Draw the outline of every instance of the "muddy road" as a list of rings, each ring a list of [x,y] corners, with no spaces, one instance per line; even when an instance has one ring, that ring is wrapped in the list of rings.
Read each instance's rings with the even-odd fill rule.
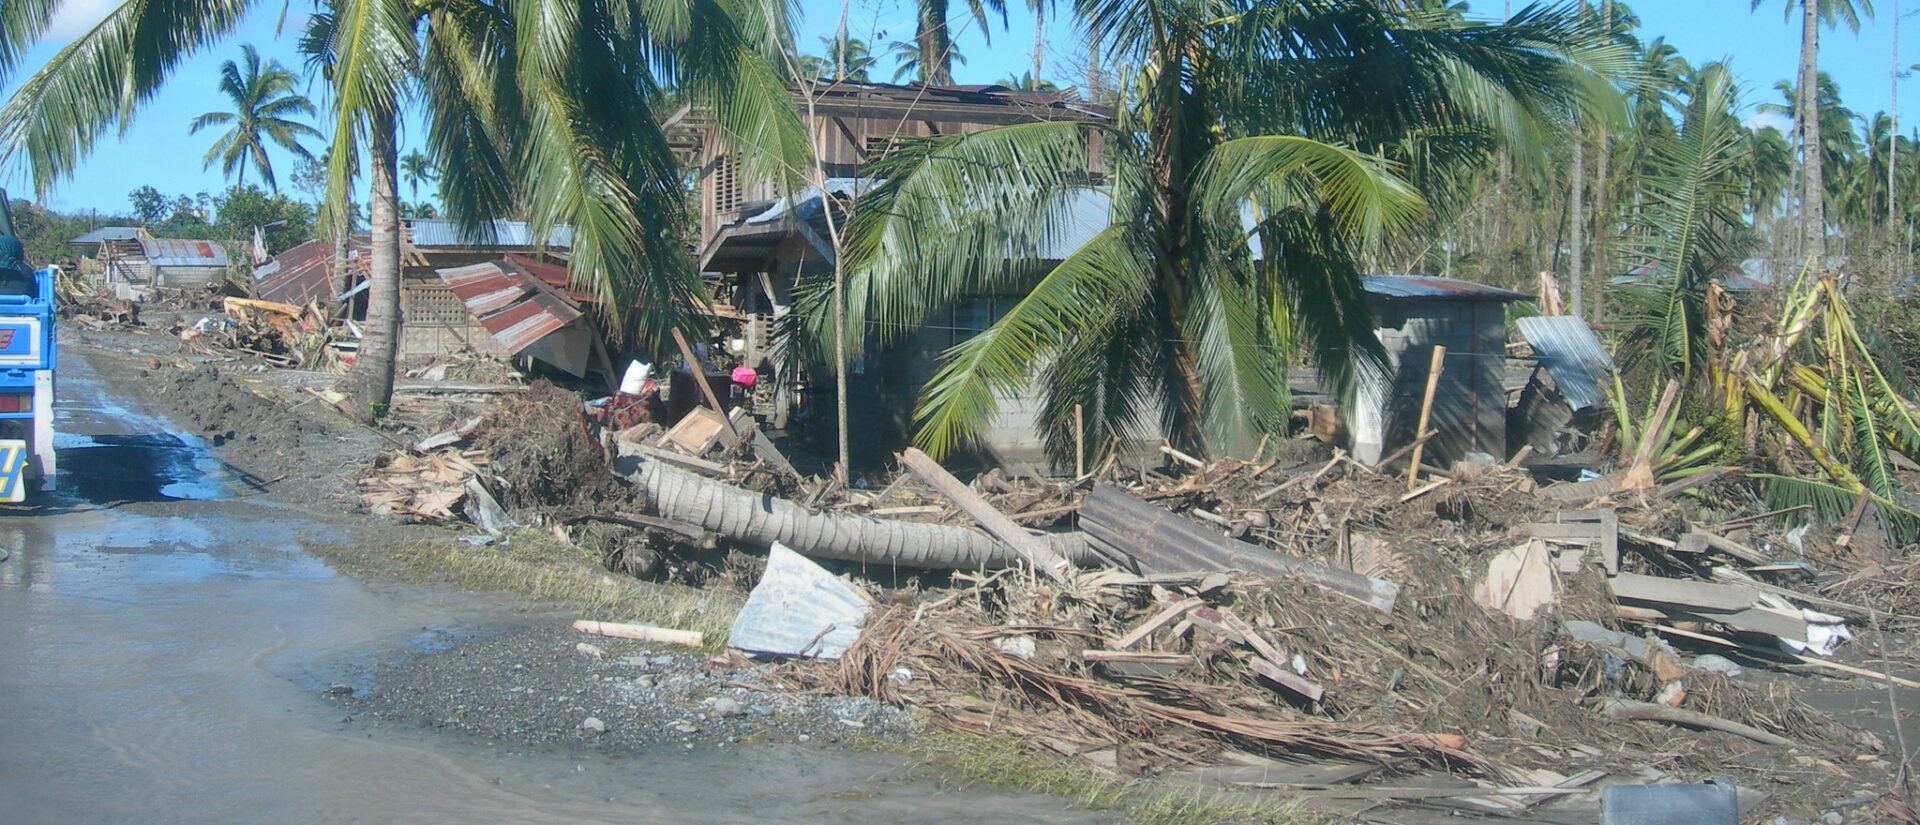
[[[946,790],[913,776],[900,757],[793,745],[619,751],[493,745],[431,730],[365,723],[326,693],[343,675],[447,632],[499,631],[547,620],[499,597],[361,580],[334,572],[303,547],[365,539],[355,520],[290,506],[263,494],[262,482],[224,466],[209,447],[127,401],[78,354],[63,353],[60,406],[62,490],[0,517],[0,822],[18,825],[85,823],[701,823],[1096,822],[1110,817],[1070,809],[1059,799]]]

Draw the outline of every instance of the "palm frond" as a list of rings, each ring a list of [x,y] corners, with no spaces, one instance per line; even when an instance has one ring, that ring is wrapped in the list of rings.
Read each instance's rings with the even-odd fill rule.
[[[1150,263],[1141,255],[1140,239],[1126,226],[1109,226],[1046,274],[1021,301],[984,331],[942,354],[942,366],[925,388],[914,416],[918,423],[917,444],[936,458],[977,437],[999,411],[999,399],[1025,388],[1035,369],[1047,358],[1058,353],[1068,341],[1106,317],[1123,317],[1134,311],[1152,276]]]
[[[1858,502],[1861,494],[1829,482],[1770,474],[1757,473],[1750,476],[1763,482],[1766,503],[1772,509],[1808,508],[1816,520],[1831,524],[1841,522],[1849,516]],[[1870,502],[1890,536],[1901,545],[1920,540],[1920,513],[1879,496],[1870,496]]]
[[[37,193],[44,194],[58,181],[70,175],[103,134],[116,127],[124,134],[138,108],[149,100],[180,62],[230,35],[254,0],[125,0],[94,27],[57,52],[46,65],[28,77],[0,110],[0,168],[17,161],[26,165]],[[8,0],[0,19],[34,21],[40,0],[25,0],[28,7],[14,16],[15,0]]]
[[[4,4],[0,4],[0,87],[5,85],[18,61],[40,38],[63,0],[9,0]]]
[[[1098,125],[1074,121],[1028,123],[905,143],[871,166],[870,174],[883,182],[864,198],[849,221],[841,255],[846,274],[849,329],[863,329],[870,321],[881,320],[880,341],[892,340],[895,331],[915,326],[926,313],[962,296],[1016,288],[1033,277],[1032,261],[1064,258],[1069,251],[1056,248],[1068,238],[1084,237],[1099,228],[1074,225],[1071,218],[1086,211],[1082,198],[1099,199],[1086,174],[1095,135],[1110,134]],[[829,313],[808,311],[810,337],[816,342],[832,342]],[[826,298],[815,288],[801,297],[816,309]]]
[[[1384,160],[1303,137],[1267,136],[1230,140],[1212,148],[1205,157],[1194,188],[1196,204],[1208,222],[1219,227],[1253,223],[1289,209],[1303,208],[1311,213],[1326,209],[1341,230],[1362,245],[1377,243],[1385,233],[1402,228],[1423,206],[1420,196],[1390,170]]]
[[[405,89],[418,58],[411,4],[401,0],[335,0],[331,82],[335,123],[332,132],[326,196],[321,213],[324,226],[343,227],[348,221],[346,206],[351,200],[350,190],[362,142],[368,140],[373,127],[396,118]]]

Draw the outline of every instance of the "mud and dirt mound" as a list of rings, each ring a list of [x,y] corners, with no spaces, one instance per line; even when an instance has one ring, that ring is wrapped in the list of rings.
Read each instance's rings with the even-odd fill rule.
[[[222,460],[245,475],[251,484],[303,500],[319,501],[345,489],[346,474],[386,446],[376,435],[342,421],[330,421],[250,390],[208,364],[185,370],[160,369],[146,373],[146,379],[157,386],[149,400],[191,433],[219,449]]]

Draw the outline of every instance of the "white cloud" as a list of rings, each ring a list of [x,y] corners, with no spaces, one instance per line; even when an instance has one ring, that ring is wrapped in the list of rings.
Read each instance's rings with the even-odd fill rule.
[[[43,37],[45,41],[58,45],[64,45],[97,25],[109,12],[120,4],[122,0],[65,0],[55,13]]]
[[[1767,127],[1772,127],[1784,133],[1790,132],[1792,125],[1791,118],[1783,114],[1772,112],[1756,112],[1745,119],[1745,124],[1748,128],[1756,130]]]

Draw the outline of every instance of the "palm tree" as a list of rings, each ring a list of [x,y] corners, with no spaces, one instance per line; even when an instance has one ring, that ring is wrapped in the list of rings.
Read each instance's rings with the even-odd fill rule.
[[[1131,434],[1153,420],[1184,448],[1214,454],[1249,452],[1257,440],[1286,426],[1285,362],[1305,354],[1337,385],[1383,365],[1358,275],[1360,252],[1409,220],[1421,199],[1378,153],[1420,130],[1471,130],[1533,154],[1545,138],[1564,137],[1579,67],[1569,61],[1585,34],[1571,13],[1534,7],[1504,26],[1444,22],[1371,4],[1224,0],[1079,0],[1077,10],[1114,65],[1139,66],[1139,77],[1116,122],[1070,121],[1023,124],[913,142],[874,165],[873,176],[884,181],[853,213],[844,252],[849,330],[875,329],[884,341],[958,298],[1013,293],[1023,296],[983,333],[951,349],[919,400],[917,441],[930,452],[947,452],[975,437],[998,411],[999,397],[1032,384],[1041,396],[1040,422],[1055,455],[1069,454],[1075,409],[1087,411],[1092,444]],[[1106,223],[1048,267],[1030,265],[1074,231],[1064,224],[1104,202]],[[832,341],[833,318],[811,306],[805,317],[815,339]]]
[[[222,64],[218,89],[231,100],[233,112],[208,112],[191,121],[190,134],[210,126],[232,124],[231,128],[219,138],[203,157],[203,167],[211,167],[216,160],[222,163],[224,176],[238,176],[238,184],[244,184],[248,160],[272,190],[279,191],[266,146],[268,140],[303,160],[312,160],[312,154],[298,141],[302,137],[322,138],[321,134],[311,126],[288,118],[294,115],[314,116],[317,112],[308,98],[295,92],[299,78],[274,59],[263,64],[252,44],[241,44],[242,62],[227,61]]]
[[[802,76],[811,79],[831,79],[857,83],[870,83],[869,71],[879,62],[872,55],[867,44],[859,38],[848,38],[843,42],[837,37],[821,36],[820,41],[828,56],[803,55],[797,62]]]
[[[953,32],[950,26],[948,0],[914,0],[916,11],[915,41],[918,45],[917,53],[924,66],[924,82],[936,85],[949,85],[954,82],[951,70],[955,53]],[[968,8],[975,22],[979,23],[983,35],[990,43],[989,12],[998,12],[1005,23],[1005,0],[967,0]]]
[[[919,43],[916,39],[905,41],[895,41],[889,44],[888,51],[895,54],[896,67],[891,77],[892,82],[899,83],[908,78],[921,83],[930,83],[933,69],[929,61],[923,59]],[[950,66],[955,63],[963,65],[968,61],[957,49],[949,48],[946,55]]]
[[[411,199],[417,202],[419,198],[418,191],[419,185],[423,182],[431,183],[438,179],[439,175],[435,170],[431,160],[416,148],[399,159],[399,171],[402,182],[408,186]]]
[[[1640,231],[1628,241],[1626,254],[1652,265],[1657,273],[1649,280],[1621,290],[1628,309],[1622,316],[1632,328],[1625,342],[1631,363],[1647,363],[1680,379],[1692,375],[1704,357],[1704,296],[1707,281],[1718,267],[1735,258],[1734,230],[1745,224],[1740,216],[1747,195],[1741,173],[1748,149],[1735,108],[1739,93],[1724,65],[1713,62],[1694,73],[1680,131],[1652,142],[1648,169],[1640,182],[1646,208],[1635,216]]]
[[[996,84],[1012,89],[1028,91],[1058,91],[1057,85],[1050,81],[1042,80],[1036,80],[1036,76],[1030,73],[1024,73],[1017,76],[1010,75],[999,80]]]
[[[783,181],[806,162],[807,140],[776,64],[785,50],[790,4],[755,0],[670,0],[630,5],[609,0],[457,0],[422,5],[405,0],[333,0],[314,16],[316,49],[322,52],[335,122],[325,212],[335,226],[343,217],[359,153],[366,148],[371,232],[369,322],[356,369],[356,394],[364,410],[382,409],[391,394],[399,285],[397,117],[404,95],[415,94],[427,122],[427,153],[448,171],[439,188],[447,213],[478,234],[491,218],[524,213],[539,235],[562,223],[572,227],[571,271],[578,286],[597,294],[608,326],[653,344],[708,300],[678,230],[686,206],[680,165],[659,125],[686,99],[706,107],[753,172]],[[21,156],[41,193],[72,172],[102,136],[128,119],[160,89],[181,59],[223,39],[254,6],[256,0],[126,1],[27,78],[0,111],[0,164]],[[42,31],[56,0],[9,0],[0,28],[0,73],[7,72]]]
[[[1802,198],[1807,246],[1806,253],[1824,261],[1826,257],[1826,218],[1824,204],[1824,163],[1819,147],[1823,147],[1823,125],[1817,116],[1816,101],[1819,30],[1821,22],[1831,27],[1841,22],[1857,33],[1861,16],[1871,17],[1873,13],[1871,0],[1784,0],[1784,10],[1789,21],[1796,6],[1800,9],[1802,42],[1796,85],[1800,91],[1794,120],[1803,154]],[[1769,0],[1752,0],[1752,8],[1758,8]]]

